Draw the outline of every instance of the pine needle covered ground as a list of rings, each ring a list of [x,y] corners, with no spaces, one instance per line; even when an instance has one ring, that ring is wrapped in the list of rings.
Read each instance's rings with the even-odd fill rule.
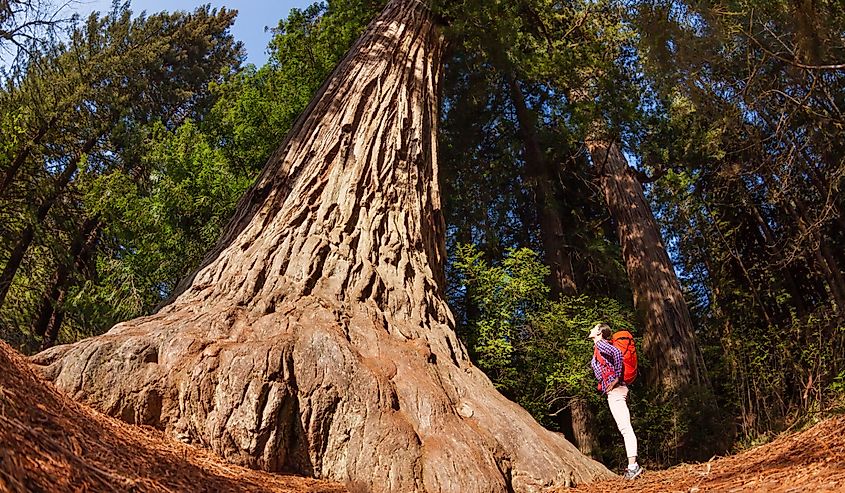
[[[685,464],[664,471],[646,472],[634,482],[617,479],[560,491],[589,493],[622,491],[643,493],[684,492],[692,493],[709,491],[732,492],[845,492],[845,415],[826,420],[802,432],[784,435],[769,443],[732,456],[715,459],[707,463]]]
[[[264,473],[226,464],[210,453],[177,441],[152,428],[132,426],[101,414],[64,396],[36,375],[23,357],[0,340],[0,492],[74,492],[81,491],[104,492],[112,491],[161,492],[202,491],[216,492],[259,491],[331,493],[346,491],[341,485],[305,478]]]
[[[181,443],[151,428],[132,426],[103,415],[62,395],[33,372],[22,356],[0,341],[0,492],[64,491],[255,491],[332,493],[346,491],[341,485],[299,477],[270,474],[225,464],[209,452]],[[641,492],[765,491],[770,492],[845,492],[845,416],[838,415],[802,432],[783,436],[765,445],[731,456],[700,464],[686,464],[664,471],[648,471],[638,480],[629,483],[619,479],[559,491],[588,493],[618,491]]]

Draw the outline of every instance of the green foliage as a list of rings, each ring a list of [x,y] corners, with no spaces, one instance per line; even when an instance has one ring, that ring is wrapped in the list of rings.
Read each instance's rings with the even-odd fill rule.
[[[459,245],[457,252],[457,259],[454,266],[463,280],[465,289],[472,294],[472,299],[480,313],[469,329],[472,339],[469,349],[480,365],[500,388],[511,388],[516,386],[520,370],[514,367],[515,351],[529,335],[529,318],[545,304],[549,290],[543,281],[549,270],[539,262],[535,253],[528,249],[510,250],[500,265],[491,267],[482,258],[482,254],[471,245]]]
[[[104,329],[88,315],[72,312],[79,306],[96,306],[98,311],[137,314],[137,300],[119,296],[127,290],[145,292],[145,287],[125,277],[109,287],[110,275],[100,276],[109,263],[98,262],[96,252],[112,244],[119,258],[126,258],[134,245],[120,241],[118,219],[136,218],[148,210],[131,211],[133,197],[150,184],[151,168],[143,155],[147,152],[145,138],[152,133],[164,134],[188,119],[205,112],[213,97],[208,84],[233,72],[242,57],[240,47],[227,32],[235,13],[201,8],[192,13],[156,14],[135,19],[123,5],[104,17],[94,13],[82,23],[71,27],[66,45],[54,41],[34,54],[29,64],[13,73],[0,97],[3,126],[18,125],[17,138],[6,141],[0,158],[2,215],[5,223],[1,253],[5,275],[14,276],[8,296],[0,297],[0,320],[8,332],[20,332],[25,340],[32,341],[31,330],[44,330],[36,320],[45,309],[60,314],[71,311],[64,324],[67,333],[90,335]],[[106,292],[102,303],[90,300],[75,288],[82,285]],[[83,247],[87,238],[101,239]]]
[[[592,342],[585,337],[595,323],[603,321],[618,329],[634,330],[630,311],[614,300],[587,296],[565,297],[555,301],[549,299],[549,291],[545,279],[549,272],[532,250],[525,248],[510,250],[499,264],[489,264],[473,245],[458,245],[454,266],[463,291],[463,303],[472,303],[475,309],[459,332],[477,364],[488,374],[501,391],[528,409],[540,422],[552,427],[558,426],[555,418],[573,397],[595,395],[595,382],[589,364],[592,353]]]
[[[472,303],[475,309],[458,331],[474,360],[502,392],[530,411],[539,422],[550,428],[560,430],[566,426],[562,419],[573,398],[585,400],[593,419],[594,432],[599,440],[598,456],[607,464],[625,464],[624,446],[605,400],[596,390],[596,381],[589,364],[593,351],[593,343],[585,337],[596,322],[605,322],[616,330],[628,330],[639,337],[630,309],[612,299],[582,295],[551,300],[545,280],[548,270],[539,260],[536,253],[526,248],[510,250],[502,261],[495,264],[486,261],[475,246],[462,244],[457,247],[454,265],[461,284],[462,297],[454,303]],[[705,403],[712,402],[712,391],[705,387],[688,388],[686,394],[666,399],[660,389],[649,387],[642,377],[632,387],[629,404],[643,462],[656,465],[676,462],[680,456],[703,460],[711,449],[728,450],[732,428],[725,425],[723,416],[716,414]],[[641,374],[648,372],[649,362],[640,350],[639,357]],[[686,437],[688,442],[682,442],[679,437]]]
[[[834,377],[833,381],[830,386],[830,390],[840,395],[845,394],[845,370],[841,371],[836,377]]]
[[[593,131],[597,122],[617,130],[636,122],[641,89],[635,76],[638,69],[634,48],[636,34],[626,15],[626,5],[617,1],[579,1],[562,3],[545,0],[535,0],[516,2],[494,2],[468,0],[457,2],[435,2],[435,6],[450,20],[449,31],[464,51],[477,54],[501,70],[509,68],[538,94],[562,136],[568,131],[583,138],[583,133]]]
[[[561,419],[573,398],[585,399],[594,418],[594,429],[600,444],[599,455],[605,463],[625,463],[624,449],[606,402],[596,390],[596,380],[589,365],[593,344],[586,336],[596,322],[606,322],[615,330],[628,330],[638,337],[631,310],[613,299],[583,295],[550,300],[546,280],[548,269],[540,261],[536,253],[526,248],[510,250],[502,261],[494,264],[487,262],[475,246],[462,244],[457,247],[454,266],[461,285],[461,295],[453,304],[472,304],[473,310],[458,331],[473,358],[503,393],[530,411],[538,421],[553,429],[566,428]],[[643,462],[656,465],[676,462],[680,456],[702,460],[714,448],[725,451],[729,446],[732,428],[705,403],[713,401],[712,391],[706,387],[687,388],[685,394],[666,399],[659,388],[651,388],[642,377],[632,386],[630,405]],[[649,361],[641,350],[639,356],[641,375],[648,373]]]
[[[99,177],[90,187],[85,199],[88,210],[101,216],[109,226],[104,230],[103,252],[98,261],[99,282],[85,284],[67,306],[81,325],[87,327],[108,327],[118,321],[140,315],[154,307],[170,294],[180,279],[198,265],[234,211],[236,203],[251,182],[251,178],[235,171],[221,149],[214,147],[194,122],[188,120],[172,133],[160,124],[152,127],[146,139],[144,158],[150,179],[139,183],[121,170]]]
[[[235,14],[202,7],[191,13],[158,13],[135,19],[125,5],[119,5],[107,16],[93,15],[71,29],[68,44],[53,43],[7,79],[8,88],[0,93],[0,127],[10,138],[2,140],[2,178],[18,156],[31,154],[0,196],[4,205],[2,262],[10,254],[17,233],[34,222],[36,237],[14,279],[9,297],[0,314],[5,338],[34,347],[32,325],[57,272],[69,268],[72,272],[62,289],[65,298],[48,300],[54,313],[65,314],[59,341],[70,341],[104,331],[118,321],[149,313],[169,297],[179,280],[198,266],[235,210],[237,202],[337,62],[377,9],[381,2],[339,1],[294,10],[279,25],[269,46],[270,62],[261,68],[240,66],[241,48],[227,32]],[[66,188],[51,190],[68,158],[90,136],[97,140]],[[94,218],[96,241],[85,265],[68,254],[72,244],[88,233],[81,228]],[[30,195],[56,201],[45,218],[32,218],[36,211],[24,199]],[[56,170],[45,173],[38,161],[56,161]]]
[[[737,418],[739,435],[746,441],[778,431],[803,414],[825,408],[831,403],[825,390],[845,365],[840,355],[845,339],[838,329],[845,304],[845,285],[841,277],[845,226],[840,189],[845,171],[841,148],[844,72],[831,66],[843,57],[845,46],[837,42],[845,10],[840,2],[709,2],[639,1],[635,22],[642,64],[654,94],[650,133],[641,140],[645,165],[666,174],[653,186],[651,197],[685,282],[695,300],[699,331],[709,348],[708,367],[723,409]]]
[[[286,19],[281,19],[268,46],[269,62],[260,68],[248,66],[222,83],[212,83],[209,88],[217,101],[202,121],[203,129],[240,173],[255,174],[262,167],[272,151],[276,149],[313,96],[372,17],[381,2],[352,1],[344,0],[314,4],[303,10],[293,8]]]
[[[538,202],[538,187],[545,187],[541,206],[560,218],[564,230],[556,241],[571,262],[578,291],[620,297],[627,294],[627,280],[603,198],[593,183],[594,178],[582,146],[583,135],[594,121],[606,121],[614,125],[626,119],[609,113],[631,110],[627,89],[633,86],[615,67],[630,42],[630,32],[622,28],[621,10],[610,2],[559,3],[539,1],[509,3],[466,1],[458,2],[436,2],[435,7],[449,22],[446,32],[455,48],[447,64],[444,113],[440,131],[440,142],[446,217],[452,229],[448,242],[476,243],[492,260],[503,258],[506,249],[524,245],[542,252],[544,242]],[[582,92],[583,76],[592,83],[601,81],[605,88],[613,88],[614,98],[606,101],[591,94],[598,86]],[[518,87],[528,114],[518,118],[514,93]],[[541,155],[539,162],[529,163],[527,156],[533,138]],[[575,87],[583,97],[572,98]]]

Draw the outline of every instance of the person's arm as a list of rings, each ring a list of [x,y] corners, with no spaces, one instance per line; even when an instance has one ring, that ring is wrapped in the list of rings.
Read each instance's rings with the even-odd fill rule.
[[[624,376],[624,370],[623,355],[621,351],[616,346],[610,345],[612,352],[612,365],[616,374],[616,378],[620,381],[622,381]]]

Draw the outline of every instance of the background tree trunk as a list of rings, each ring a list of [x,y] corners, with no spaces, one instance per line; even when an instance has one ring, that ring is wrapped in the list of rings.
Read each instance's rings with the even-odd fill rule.
[[[575,396],[570,403],[570,413],[574,440],[580,451],[587,456],[594,457],[598,452],[598,439],[595,432],[596,426],[593,416],[594,411],[590,407],[589,403],[585,398]]]
[[[563,219],[554,189],[555,176],[542,151],[536,133],[536,118],[526,104],[524,95],[512,71],[507,71],[505,75],[516,112],[520,137],[523,141],[524,175],[525,181],[532,187],[540,225],[540,231],[545,263],[550,267],[549,284],[554,298],[564,295],[575,295],[576,285],[570,254],[565,248],[565,240]]]
[[[541,239],[543,247],[544,259],[550,270],[548,282],[554,299],[558,299],[561,295],[572,296],[578,292],[572,265],[571,253],[565,249],[565,241],[563,216],[555,195],[555,177],[552,167],[543,154],[536,132],[536,117],[528,108],[524,95],[512,70],[508,70],[505,74],[517,117],[519,130],[523,143],[525,166],[525,181],[532,185],[539,218]],[[581,398],[576,397],[571,401],[569,414],[572,437],[581,452],[591,457],[597,447],[598,442],[588,402]]]
[[[103,336],[51,349],[33,359],[59,387],[109,414],[134,422],[158,426],[186,441],[203,444],[233,462],[273,471],[284,470],[339,480],[373,491],[437,491],[448,492],[531,491],[609,476],[607,469],[582,455],[563,438],[540,427],[528,413],[499,394],[485,375],[472,365],[454,333],[454,321],[443,295],[444,230],[437,179],[436,123],[443,42],[424,3],[414,0],[393,0],[356,43],[268,163],[204,265],[184,283],[177,297],[155,315],[119,324]]]
[[[599,174],[609,210],[616,223],[623,257],[631,284],[635,307],[644,321],[643,349],[652,365],[650,380],[660,385],[665,392],[672,394],[689,385],[701,385],[707,383],[704,361],[697,343],[690,315],[680,286],[649,205],[646,201],[642,187],[630,171],[626,159],[616,144],[598,140],[588,140],[586,143]]]
[[[47,349],[55,343],[64,317],[64,310],[62,306],[72,282],[73,272],[81,272],[90,261],[96,247],[99,236],[101,224],[98,216],[86,218],[76,235],[71,245],[69,258],[64,262],[58,265],[43,296],[37,317],[32,328],[33,333],[42,337],[41,350]]]
[[[653,385],[657,386],[665,403],[671,405],[673,432],[671,462],[682,459],[704,460],[723,447],[725,429],[719,418],[718,408],[708,380],[703,357],[697,342],[690,314],[679,282],[661,237],[660,231],[640,184],[629,167],[626,159],[615,143],[601,140],[587,140],[586,144],[598,172],[610,213],[616,224],[620,244],[633,295],[635,308],[644,324],[642,346],[651,366],[645,377]]]
[[[29,224],[20,233],[0,276],[0,307],[3,304],[16,274],[22,263],[26,253],[35,238],[36,226],[44,222],[53,206],[61,196],[67,186],[78,169],[80,162],[96,143],[96,139],[92,138],[85,142],[80,150],[70,160],[61,173],[57,177],[53,185],[53,189],[50,193],[42,202],[37,209],[33,224]]]

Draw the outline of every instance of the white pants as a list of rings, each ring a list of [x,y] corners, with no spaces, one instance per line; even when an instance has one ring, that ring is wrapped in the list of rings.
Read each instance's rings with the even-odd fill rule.
[[[637,457],[637,439],[631,423],[630,414],[627,404],[628,387],[623,385],[614,388],[606,394],[611,413],[615,420],[618,428],[623,437],[627,457]]]

